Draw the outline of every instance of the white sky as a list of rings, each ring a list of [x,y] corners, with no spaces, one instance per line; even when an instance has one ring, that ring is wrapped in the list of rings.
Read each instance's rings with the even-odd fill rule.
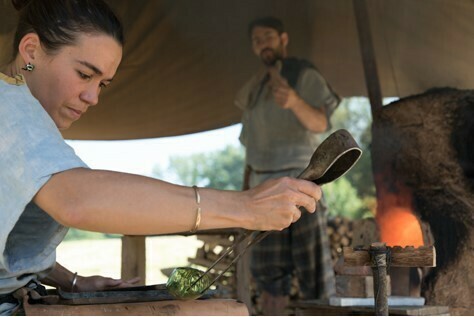
[[[73,147],[79,157],[93,169],[104,169],[143,175],[150,176],[155,165],[159,165],[163,170],[168,167],[168,157],[177,155],[184,156],[193,153],[202,153],[209,152],[221,149],[228,145],[239,145],[238,137],[242,126],[239,124],[232,126],[220,129],[199,133],[182,136],[128,141],[77,141],[67,140],[68,144]]]
[[[67,141],[75,150],[78,155],[92,168],[118,171],[151,176],[154,165],[159,165],[163,172],[168,167],[169,157],[178,155],[183,156],[196,153],[204,153],[222,149],[228,145],[239,145],[238,137],[241,129],[241,124],[237,124],[232,126],[224,128],[200,133],[176,137],[172,137],[126,141]],[[396,99],[384,98],[384,105]]]

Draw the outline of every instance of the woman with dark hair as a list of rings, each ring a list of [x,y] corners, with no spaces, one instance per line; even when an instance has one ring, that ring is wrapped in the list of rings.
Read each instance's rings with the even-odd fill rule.
[[[29,1],[12,1],[21,14],[14,42],[14,56],[10,63],[0,68],[0,220],[2,224],[0,231],[0,314],[12,314],[20,305],[12,294],[21,287],[40,288],[42,283],[70,291],[90,291],[130,285],[136,281],[123,281],[98,276],[84,277],[74,274],[56,263],[55,250],[70,227],[99,232],[141,235],[193,231],[203,229],[238,227],[254,230],[282,230],[301,217],[299,205],[313,212],[321,195],[320,187],[310,182],[289,178],[272,180],[250,190],[240,192],[180,186],[154,179],[130,174],[89,169],[64,141],[59,130],[66,129],[92,106],[97,105],[100,91],[110,85],[122,58],[123,32],[119,21],[103,0],[31,0]]]

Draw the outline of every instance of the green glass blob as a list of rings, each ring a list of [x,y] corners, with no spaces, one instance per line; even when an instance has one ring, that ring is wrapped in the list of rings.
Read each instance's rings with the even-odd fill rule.
[[[205,273],[194,268],[184,267],[178,267],[173,270],[167,282],[166,287],[168,291],[171,295],[177,299],[181,299],[186,300],[199,298],[210,283],[210,279],[208,275],[206,275],[200,280],[193,287],[189,287]]]

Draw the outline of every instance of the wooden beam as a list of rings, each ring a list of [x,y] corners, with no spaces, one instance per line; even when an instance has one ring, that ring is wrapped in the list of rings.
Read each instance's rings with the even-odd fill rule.
[[[436,267],[436,254],[434,246],[424,247],[417,248],[411,247],[389,247],[391,255],[390,266],[397,267]],[[355,250],[349,247],[343,248],[344,266],[371,266],[370,256],[368,250]]]
[[[372,116],[374,119],[374,114],[383,107],[381,88],[380,86],[377,68],[375,53],[372,39],[370,23],[366,0],[353,0],[354,11],[358,33],[363,65],[366,84],[372,112]]]

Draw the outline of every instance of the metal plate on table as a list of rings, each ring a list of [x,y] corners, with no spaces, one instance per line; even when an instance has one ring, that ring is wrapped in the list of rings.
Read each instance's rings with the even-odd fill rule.
[[[159,284],[155,285],[143,286],[108,290],[91,292],[66,292],[58,289],[58,293],[61,303],[65,304],[74,305],[101,304],[123,303],[142,302],[160,301],[169,300],[174,300],[175,298],[170,294],[166,288],[166,284]],[[198,299],[206,299],[210,298],[215,294],[215,290],[208,290]]]

